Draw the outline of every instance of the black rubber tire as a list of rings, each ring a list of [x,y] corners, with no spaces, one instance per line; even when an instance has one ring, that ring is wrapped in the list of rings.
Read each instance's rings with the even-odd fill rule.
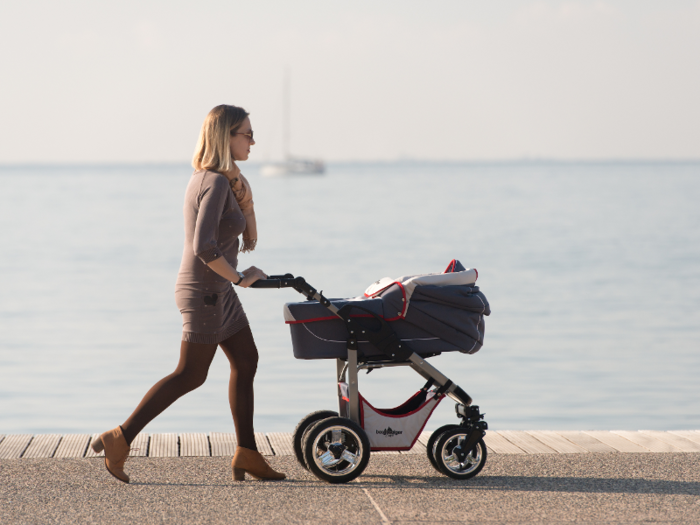
[[[470,458],[468,467],[461,466],[466,462],[461,462],[455,457],[454,450],[456,448],[468,437],[467,429],[461,427],[456,429],[445,431],[437,441],[435,459],[442,473],[454,479],[463,480],[471,478],[475,476],[482,470],[487,458],[487,449],[483,439],[479,440],[474,448],[467,456]]]
[[[434,453],[436,446],[438,440],[444,432],[457,428],[459,428],[459,425],[453,424],[449,424],[438,428],[433,432],[428,440],[426,447],[427,456],[432,466],[440,473],[442,473],[435,459]]]
[[[358,425],[349,419],[340,417],[330,417],[317,422],[305,433],[303,441],[304,458],[311,472],[318,478],[324,481],[335,484],[349,482],[361,475],[369,462],[370,454],[370,443],[365,431]],[[342,458],[346,458],[346,453],[354,459],[350,461],[337,457],[325,458],[337,463],[330,465],[323,465],[323,451],[330,452],[330,448],[326,446],[332,438],[332,431],[342,431],[342,443],[331,443],[337,446]]]
[[[293,446],[295,457],[300,465],[308,471],[308,467],[304,459],[303,450],[302,446],[304,433],[315,423],[323,419],[331,417],[337,417],[339,413],[329,410],[320,410],[311,413],[304,417],[297,425],[293,434]]]

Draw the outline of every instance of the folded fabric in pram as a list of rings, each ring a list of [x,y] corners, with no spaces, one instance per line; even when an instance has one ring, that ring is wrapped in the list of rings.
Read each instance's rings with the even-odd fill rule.
[[[374,317],[379,317],[389,322],[399,338],[408,344],[413,351],[423,356],[435,355],[443,352],[458,351],[470,354],[477,352],[483,344],[484,332],[484,316],[491,314],[488,301],[475,284],[478,274],[475,269],[466,269],[454,259],[444,273],[406,276],[396,279],[385,278],[373,283],[361,297],[349,299],[330,299],[335,307],[340,308],[349,304],[353,306],[351,315],[370,330],[375,329],[379,323]],[[295,358],[303,359],[346,358],[348,333],[342,320],[331,314],[327,308],[315,301],[286,303],[284,310],[285,322],[290,325]],[[359,358],[364,359],[382,359],[384,355],[360,335],[358,339]]]

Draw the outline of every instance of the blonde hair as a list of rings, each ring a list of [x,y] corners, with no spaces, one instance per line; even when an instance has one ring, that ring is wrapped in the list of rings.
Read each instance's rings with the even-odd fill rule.
[[[197,170],[211,170],[219,172],[233,170],[234,164],[230,149],[230,136],[234,134],[249,115],[243,108],[230,105],[218,105],[209,112],[202,125],[192,161],[192,166]]]

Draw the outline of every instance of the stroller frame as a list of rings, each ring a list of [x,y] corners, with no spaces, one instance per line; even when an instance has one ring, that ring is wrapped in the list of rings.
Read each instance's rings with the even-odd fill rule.
[[[317,301],[345,323],[348,333],[346,359],[336,357],[336,377],[338,382],[347,384],[348,396],[344,404],[342,391],[338,387],[338,401],[341,414],[328,411],[315,412],[302,419],[294,433],[295,454],[302,465],[321,479],[333,483],[347,482],[360,475],[369,460],[369,442],[361,426],[358,370],[370,371],[386,367],[409,366],[427,381],[422,391],[427,392],[432,386],[436,386],[435,395],[448,396],[456,402],[455,411],[461,422],[457,425],[446,425],[436,430],[428,441],[427,454],[431,463],[439,472],[456,479],[468,479],[479,473],[486,460],[486,447],[483,441],[488,426],[478,406],[472,406],[472,398],[460,387],[411,349],[410,345],[400,340],[387,321],[359,305],[350,303],[338,308],[303,278],[286,274],[270,276],[253,284],[253,288],[292,288],[310,300]],[[360,358],[358,348],[358,338],[360,334],[384,354],[381,358]],[[360,310],[380,323],[378,330],[368,328],[351,316],[351,310]],[[364,456],[357,460],[357,454],[339,452],[341,442],[356,441],[354,450]],[[319,459],[319,450],[313,451],[325,434],[326,441]],[[339,436],[340,431],[346,431],[347,435]]]

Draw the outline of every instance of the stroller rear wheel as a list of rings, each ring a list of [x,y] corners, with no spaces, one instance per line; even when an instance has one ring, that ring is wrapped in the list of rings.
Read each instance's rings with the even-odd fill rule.
[[[369,440],[364,430],[350,419],[338,417],[330,417],[315,423],[305,434],[303,440],[304,458],[311,472],[320,479],[332,483],[346,483],[358,477],[364,470],[369,462],[370,452]]]
[[[471,451],[463,447],[469,436],[469,432],[466,428],[460,427],[442,433],[437,442],[435,449],[435,459],[440,471],[449,477],[456,479],[468,479],[474,477],[482,470],[487,458],[487,450],[483,439],[479,440]]]
[[[321,420],[331,417],[337,417],[339,413],[329,410],[320,410],[311,413],[304,417],[297,425],[294,431],[293,438],[293,447],[296,458],[298,462],[304,469],[308,470],[308,467],[304,459],[303,450],[303,441],[304,435],[313,424]]]
[[[426,447],[427,455],[429,460],[431,464],[438,472],[442,473],[442,471],[438,465],[435,458],[437,443],[442,434],[447,431],[459,428],[459,425],[453,424],[449,424],[438,428],[432,434],[428,440]]]

